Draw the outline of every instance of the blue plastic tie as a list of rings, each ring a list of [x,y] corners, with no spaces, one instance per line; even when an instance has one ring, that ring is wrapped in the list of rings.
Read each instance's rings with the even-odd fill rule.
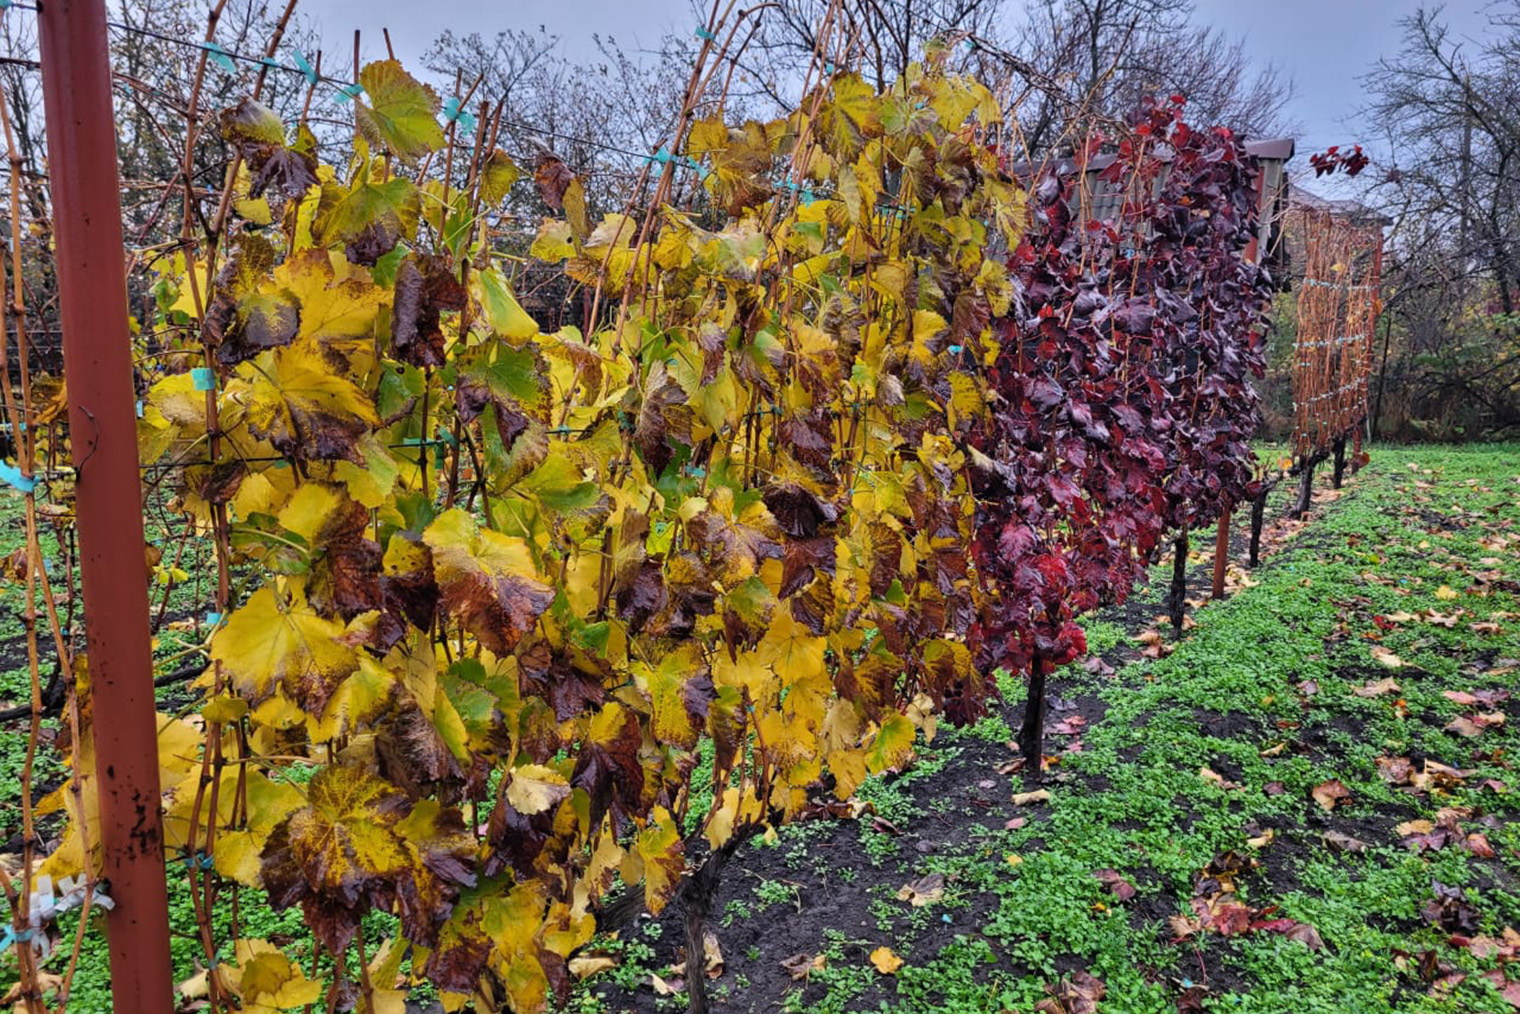
[[[714,33],[699,25],[696,28],[694,33],[697,38],[709,41],[715,41],[716,37]]]
[[[297,69],[304,75],[309,85],[314,87],[318,83],[319,78],[316,70],[300,50],[293,50],[293,59]]]
[[[207,367],[198,367],[191,370],[192,381],[194,390],[199,391],[212,391],[215,387],[215,376],[213,370]]]
[[[24,493],[32,493],[36,485],[36,479],[26,476],[16,467],[0,461],[0,479]]]
[[[271,69],[280,70],[284,70],[289,69],[272,57],[266,56],[261,58],[257,61],[262,65]]]
[[[958,354],[964,351],[963,346],[958,344],[948,346],[947,351],[952,354]]]
[[[223,613],[216,611],[208,611],[205,616],[205,621],[208,626],[215,627],[223,620]]]
[[[208,40],[201,43],[201,48],[207,52],[211,60],[227,73],[237,75],[237,68],[229,52],[214,41]]]
[[[5,953],[14,943],[30,941],[34,936],[36,931],[30,928],[24,929],[18,934],[9,922],[3,925],[3,933],[0,933],[0,953]]]
[[[137,400],[135,403],[135,414],[137,418],[144,418],[144,404],[142,400]]]
[[[362,85],[355,83],[356,84],[337,85],[336,90],[339,103],[345,103],[353,99],[357,99],[363,92]]]
[[[0,0],[0,10],[5,10],[10,8],[11,4],[11,0]],[[1,947],[0,950],[4,950]]]
[[[463,110],[461,102],[457,97],[451,97],[444,103],[443,112],[445,123],[457,123],[468,133],[473,132],[477,122],[473,115]]]

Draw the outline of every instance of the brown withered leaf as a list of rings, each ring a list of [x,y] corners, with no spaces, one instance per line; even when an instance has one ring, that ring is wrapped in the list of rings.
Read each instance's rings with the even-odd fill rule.
[[[444,311],[462,311],[466,302],[466,293],[447,260],[442,257],[414,253],[402,261],[396,272],[392,324],[392,351],[397,359],[417,367],[442,367],[445,362],[441,316]]]
[[[909,902],[912,907],[923,907],[942,900],[945,892],[945,878],[943,874],[934,873],[925,875],[902,886],[896,893],[897,900]]]
[[[1136,889],[1130,881],[1114,869],[1101,869],[1094,872],[1094,876],[1109,889],[1119,902],[1128,901],[1136,895]]]
[[[1106,984],[1085,971],[1076,971],[1069,977],[1044,987],[1051,996],[1038,1002],[1034,1010],[1040,1014],[1097,1014],[1099,1001],[1106,995]]]
[[[1368,843],[1336,831],[1328,831],[1322,834],[1322,838],[1333,851],[1358,853],[1366,851],[1369,847]]]
[[[1397,682],[1392,677],[1353,688],[1352,693],[1356,696],[1364,698],[1371,698],[1393,693],[1399,693],[1401,689]]]
[[[824,971],[827,967],[827,960],[825,955],[821,954],[811,955],[804,953],[798,953],[781,961],[780,965],[790,976],[794,981],[807,980],[815,972]]]
[[[422,535],[432,553],[434,572],[440,593],[439,606],[479,639],[482,645],[498,655],[509,655],[553,600],[554,590],[538,579],[529,548],[523,541],[479,528],[473,518],[457,507],[438,516]]]
[[[1321,808],[1328,811],[1333,809],[1339,804],[1344,803],[1349,804],[1353,798],[1349,789],[1338,780],[1331,780],[1319,784],[1311,790],[1311,796]]]

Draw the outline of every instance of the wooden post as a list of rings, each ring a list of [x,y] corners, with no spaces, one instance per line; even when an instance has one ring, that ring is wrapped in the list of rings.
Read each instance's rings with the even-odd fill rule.
[[[1186,606],[1186,569],[1189,546],[1188,530],[1182,529],[1175,541],[1174,569],[1168,598],[1169,612],[1175,635],[1180,636],[1183,630]]]
[[[102,870],[114,905],[106,920],[114,1010],[168,1013],[174,1009],[145,558],[117,153],[104,0],[48,0],[38,5],[40,54],[72,457],[76,473],[76,510],[91,688],[99,822]]]
[[[1224,597],[1229,548],[1231,519],[1231,505],[1226,505],[1217,522],[1217,527],[1211,598],[1220,599]]]
[[[1251,528],[1249,552],[1249,567],[1254,570],[1260,563],[1260,548],[1265,509],[1270,491],[1270,486],[1263,482],[1262,486],[1252,501],[1251,520]]]

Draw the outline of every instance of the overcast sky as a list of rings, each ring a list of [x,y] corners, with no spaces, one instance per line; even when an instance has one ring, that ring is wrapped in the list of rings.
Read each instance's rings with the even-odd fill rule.
[[[1197,0],[1197,18],[1246,39],[1247,51],[1256,61],[1276,63],[1293,77],[1297,91],[1289,116],[1301,125],[1297,160],[1307,166],[1307,155],[1335,143],[1376,142],[1367,125],[1358,126],[1356,113],[1363,101],[1360,78],[1381,56],[1397,53],[1401,33],[1397,21],[1420,7],[1420,0]],[[490,34],[507,27],[543,27],[560,36],[569,53],[590,55],[593,34],[611,35],[630,48],[653,46],[664,32],[690,30],[689,0],[541,0],[533,5],[471,0],[304,0],[300,8],[318,24],[328,45],[343,44],[355,27],[363,31],[364,48],[369,56],[382,55],[381,27],[389,27],[399,57],[414,64],[432,39],[444,30]],[[1476,32],[1486,0],[1448,0],[1444,12],[1457,34]]]

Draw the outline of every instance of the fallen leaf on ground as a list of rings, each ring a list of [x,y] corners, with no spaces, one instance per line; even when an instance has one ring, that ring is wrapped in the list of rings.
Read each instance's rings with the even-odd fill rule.
[[[1011,801],[1015,806],[1021,806],[1050,801],[1051,795],[1048,790],[1042,789],[1013,794]]]
[[[1402,836],[1421,834],[1427,834],[1434,830],[1434,825],[1432,821],[1424,819],[1415,819],[1398,824],[1395,828],[1396,833]]]
[[[1326,811],[1333,810],[1339,802],[1344,801],[1350,803],[1352,796],[1350,790],[1338,780],[1330,780],[1315,786],[1311,792],[1313,799]]]
[[[1347,852],[1354,852],[1358,853],[1366,851],[1369,846],[1368,843],[1336,831],[1328,831],[1323,834],[1323,839],[1333,850]]]
[[[570,959],[568,963],[568,970],[576,979],[584,979],[603,971],[607,971],[617,967],[616,959],[606,956],[592,956],[582,955]]]
[[[1380,776],[1386,783],[1397,785],[1407,780],[1413,771],[1413,764],[1408,758],[1380,756],[1374,760]]]
[[[890,948],[885,946],[881,946],[870,952],[870,962],[880,974],[887,975],[894,974],[904,964],[904,960]]]
[[[1005,830],[1016,830],[1027,824],[1027,819],[1023,817],[1016,817],[1008,820],[1005,824]]]
[[[1380,664],[1389,668],[1401,668],[1406,664],[1399,656],[1390,650],[1380,645],[1374,645],[1370,650],[1372,658]]]
[[[1126,901],[1134,897],[1137,890],[1131,882],[1115,870],[1111,869],[1101,869],[1094,872],[1094,876],[1107,887],[1119,901]]]
[[[1435,898],[1421,906],[1420,912],[1427,922],[1437,926],[1448,933],[1459,933],[1469,936],[1476,934],[1480,926],[1482,917],[1478,909],[1466,901],[1462,888],[1450,887],[1435,880],[1432,885]]]
[[[654,973],[650,973],[650,984],[656,994],[663,996],[673,995],[684,990],[685,986],[684,981],[677,979],[667,980]]]
[[[1353,688],[1352,693],[1358,697],[1367,698],[1377,697],[1390,693],[1398,693],[1402,689],[1393,678],[1389,677],[1376,682]]]
[[[945,878],[943,874],[934,873],[923,876],[902,886],[896,894],[897,900],[909,902],[912,907],[923,907],[943,899],[945,887]]]
[[[780,961],[781,967],[786,970],[794,981],[806,979],[814,972],[824,970],[828,965],[824,954],[812,955],[804,953],[799,953]]]
[[[1444,730],[1470,739],[1481,735],[1484,727],[1467,717],[1463,716],[1454,719],[1445,726]]]
[[[1237,790],[1243,787],[1238,784],[1230,781],[1208,767],[1202,767],[1199,771],[1199,778],[1224,790]]]
[[[1046,990],[1052,996],[1037,1003],[1034,1009],[1039,1014],[1094,1014],[1098,1009],[1098,1002],[1106,994],[1106,985],[1100,980],[1085,971],[1078,971],[1054,985],[1047,985]]]
[[[1472,833],[1467,835],[1463,843],[1463,847],[1472,854],[1481,858],[1495,858],[1495,853],[1486,836],[1480,833]]]
[[[1448,601],[1458,598],[1458,593],[1449,586],[1443,584],[1436,589],[1435,596],[1438,600]]]
[[[1193,916],[1178,914],[1169,917],[1167,921],[1174,934],[1176,940],[1183,940],[1199,933],[1203,928],[1203,921]]]

